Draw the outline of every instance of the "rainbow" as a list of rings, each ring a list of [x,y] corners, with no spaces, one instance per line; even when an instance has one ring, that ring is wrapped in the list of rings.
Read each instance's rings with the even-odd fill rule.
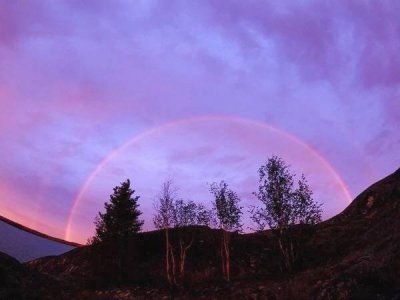
[[[311,153],[335,179],[340,186],[349,203],[351,202],[352,197],[347,186],[344,181],[339,175],[332,165],[317,151],[303,141],[291,134],[268,124],[261,122],[237,117],[222,115],[207,115],[203,116],[198,116],[171,121],[151,128],[135,136],[123,144],[117,147],[104,157],[96,167],[89,175],[84,182],[73,201],[69,212],[65,231],[64,240],[70,241],[71,233],[72,220],[76,210],[83,196],[95,177],[111,160],[128,147],[154,134],[159,133],[173,127],[185,125],[192,123],[208,121],[226,121],[235,122],[267,129],[280,135],[296,143]]]

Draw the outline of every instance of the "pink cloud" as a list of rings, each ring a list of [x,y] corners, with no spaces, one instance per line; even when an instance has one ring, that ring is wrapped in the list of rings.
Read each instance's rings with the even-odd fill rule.
[[[130,138],[153,127],[176,119],[211,114],[232,115],[269,123],[301,138],[320,152],[337,168],[355,193],[398,166],[399,90],[399,5],[397,1],[374,2],[328,2],[316,1],[292,2],[228,1],[180,1],[143,2],[77,1],[45,1],[38,3],[2,2],[0,36],[0,177],[7,182],[23,174],[28,180],[21,189],[24,194],[31,194],[44,204],[53,191],[60,191],[59,203],[43,213],[56,227],[61,225],[48,216],[53,214],[63,221],[73,198],[84,180],[107,153]],[[235,164],[235,155],[220,155],[211,148],[198,148],[194,142],[192,148],[180,155],[170,154],[171,165],[185,159],[202,159],[209,154],[216,155],[212,164]],[[263,141],[236,127],[225,130],[225,135],[242,141],[242,150],[252,153],[263,146]],[[34,186],[43,186],[44,194],[36,193]],[[123,171],[119,168],[114,168],[115,176]],[[215,129],[206,127],[204,133]]]

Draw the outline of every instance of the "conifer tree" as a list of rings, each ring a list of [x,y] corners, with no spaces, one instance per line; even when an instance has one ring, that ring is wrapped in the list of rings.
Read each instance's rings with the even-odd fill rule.
[[[139,220],[139,216],[143,213],[139,209],[139,203],[138,205],[139,196],[133,196],[135,192],[130,186],[130,181],[128,178],[126,181],[121,183],[121,185],[114,188],[109,201],[104,203],[105,213],[99,213],[95,220],[96,229],[96,233],[92,240],[93,243],[109,240],[123,240],[139,232],[143,226],[144,220]]]

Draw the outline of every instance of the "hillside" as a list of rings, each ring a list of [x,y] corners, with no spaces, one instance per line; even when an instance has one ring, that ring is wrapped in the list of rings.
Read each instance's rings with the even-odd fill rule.
[[[203,227],[186,228],[171,231],[172,239],[177,243],[177,236],[183,234],[193,235],[195,242],[188,254],[185,279],[178,287],[171,289],[167,286],[163,272],[163,246],[164,240],[162,231],[142,233],[127,242],[126,248],[128,255],[122,258],[118,254],[118,248],[113,244],[81,247],[59,256],[38,259],[25,265],[29,272],[36,272],[55,280],[59,286],[65,287],[57,297],[61,299],[75,298],[84,299],[166,299],[172,296],[176,299],[400,299],[400,193],[400,169],[391,175],[373,185],[359,195],[342,213],[327,221],[323,222],[314,228],[314,234],[308,238],[303,249],[295,271],[290,275],[281,273],[278,252],[274,245],[269,231],[253,234],[232,234],[232,282],[228,284],[221,281],[219,250],[219,231]],[[49,286],[48,291],[42,296],[57,292]],[[303,229],[298,227],[293,229],[295,234]]]
[[[24,262],[44,256],[57,255],[64,253],[73,249],[79,245],[75,243],[66,242],[66,241],[52,237],[36,231],[14,222],[4,217],[0,216],[0,251],[14,257],[19,261]]]

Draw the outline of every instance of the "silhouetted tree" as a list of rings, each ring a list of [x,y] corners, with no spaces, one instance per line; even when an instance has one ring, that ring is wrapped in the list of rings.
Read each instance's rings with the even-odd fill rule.
[[[178,232],[179,238],[179,273],[182,280],[184,278],[185,264],[187,254],[188,250],[192,247],[194,240],[193,232],[188,228],[184,228],[192,225],[196,225],[198,217],[197,214],[197,204],[190,200],[186,201],[180,199],[175,202],[174,208],[175,216],[174,223],[174,227],[182,229]]]
[[[144,220],[139,220],[139,216],[143,213],[138,209],[139,205],[138,202],[139,196],[132,196],[136,192],[130,188],[130,181],[128,178],[126,181],[121,183],[121,185],[114,188],[114,192],[110,196],[110,201],[104,203],[105,213],[99,213],[95,220],[96,229],[96,233],[91,242],[95,243],[110,240],[121,240],[131,236],[139,232],[143,226]]]
[[[312,197],[312,192],[303,174],[298,182],[298,186],[295,190],[293,180],[294,175],[289,171],[289,167],[280,157],[274,156],[258,169],[259,177],[259,188],[257,193],[254,193],[264,206],[251,208],[252,219],[257,225],[259,230],[263,230],[267,227],[271,228],[276,235],[278,243],[286,269],[291,270],[295,261],[296,255],[296,249],[295,240],[290,234],[289,230],[292,225],[299,224],[305,224],[312,225],[321,221],[321,205],[315,202]]]
[[[186,257],[189,250],[192,246],[194,241],[193,231],[188,227],[194,225],[209,225],[211,213],[204,205],[196,203],[190,200],[186,201],[178,198],[177,192],[177,188],[173,186],[172,181],[167,181],[163,184],[162,189],[154,206],[156,211],[153,220],[156,228],[165,230],[165,238],[166,242],[165,251],[165,257],[167,281],[171,284],[176,284],[176,265],[175,252],[179,253],[178,262],[178,270],[180,278],[184,279]],[[177,232],[179,248],[174,250],[173,242],[171,240],[171,234],[168,230],[172,228],[181,228]]]
[[[216,222],[221,231],[221,245],[220,250],[222,265],[222,270],[225,281],[230,281],[230,231],[242,229],[241,219],[242,211],[241,212],[242,207],[239,206],[240,200],[236,193],[228,188],[228,184],[222,181],[219,184],[214,182],[210,187],[210,191],[214,196],[213,207],[216,217]]]
[[[153,219],[154,224],[157,229],[163,229],[165,232],[165,264],[167,279],[170,284],[176,284],[175,267],[175,260],[172,246],[170,242],[170,238],[169,229],[174,226],[175,220],[175,208],[176,188],[173,187],[172,181],[169,180],[163,183],[161,190],[159,194],[156,202],[154,206],[156,213]]]
[[[130,188],[130,181],[129,179],[114,188],[114,192],[110,196],[109,202],[104,202],[105,212],[103,213],[99,212],[95,219],[96,234],[88,243],[96,244],[101,247],[104,242],[111,242],[114,246],[117,266],[117,272],[114,272],[111,277],[115,276],[118,281],[122,283],[126,279],[127,271],[126,265],[127,257],[127,247],[128,239],[139,232],[143,226],[144,220],[139,220],[139,216],[143,213],[138,209],[139,206],[138,201],[140,196],[132,196],[136,192]]]
[[[197,219],[197,225],[210,226],[212,219],[212,211],[204,206],[202,203],[198,204],[196,209],[197,209],[196,217]]]

